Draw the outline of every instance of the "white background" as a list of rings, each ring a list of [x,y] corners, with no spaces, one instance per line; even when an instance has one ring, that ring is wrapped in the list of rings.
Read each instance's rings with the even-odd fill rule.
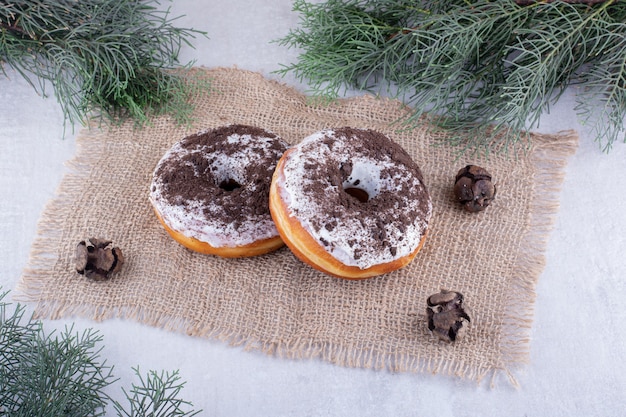
[[[602,153],[590,134],[578,123],[574,111],[576,90],[570,89],[542,120],[537,130],[549,134],[566,129],[577,129],[581,136],[578,152],[569,160],[560,198],[561,204],[547,250],[547,265],[538,282],[529,363],[515,371],[520,387],[515,389],[503,381],[494,388],[439,375],[407,374],[344,368],[315,360],[288,360],[245,351],[216,341],[192,338],[127,321],[94,322],[80,319],[44,321],[45,329],[61,329],[74,323],[75,332],[94,327],[105,337],[103,355],[121,381],[108,391],[116,398],[121,398],[120,385],[129,386],[134,377],[131,367],[138,366],[143,370],[178,370],[187,384],[182,394],[207,416],[583,416],[619,415],[626,410],[626,338],[624,334],[626,285],[626,145],[619,143],[608,154]],[[47,201],[53,197],[66,169],[63,163],[74,156],[76,132],[68,131],[64,138],[63,117],[54,98],[41,99],[24,80],[9,71],[9,78],[0,77],[0,287],[13,291],[27,262],[39,219]],[[196,60],[196,65],[237,67],[261,72],[269,78],[280,78],[272,72],[295,60],[298,52],[271,43],[299,24],[288,0],[210,2],[195,0],[178,0],[172,7],[172,16],[185,15],[176,25],[207,31],[209,39],[195,39],[195,49],[185,48],[180,61]],[[280,80],[305,92],[307,88],[291,76]]]

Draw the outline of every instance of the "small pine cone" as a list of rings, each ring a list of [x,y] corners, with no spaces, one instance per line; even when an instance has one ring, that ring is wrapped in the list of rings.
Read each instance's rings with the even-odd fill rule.
[[[459,292],[442,289],[439,293],[431,295],[427,300],[428,329],[441,339],[449,342],[453,342],[457,339],[462,328],[465,322],[471,322],[466,306],[464,306],[464,296]]]
[[[111,241],[103,239],[94,238],[90,238],[77,243],[75,254],[75,266],[78,273],[86,276],[86,277],[96,281],[103,281],[108,279],[110,274],[119,271],[124,262],[124,258],[121,250],[117,247],[112,247]]]
[[[491,175],[484,168],[474,165],[467,165],[458,172],[455,179],[454,192],[456,198],[468,212],[478,212],[484,210],[494,200],[496,193],[496,186],[493,184]]]

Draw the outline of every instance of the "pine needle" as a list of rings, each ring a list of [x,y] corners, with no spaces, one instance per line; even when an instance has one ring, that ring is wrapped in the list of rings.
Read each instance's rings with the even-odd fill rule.
[[[21,416],[101,416],[106,403],[104,389],[114,381],[111,373],[112,369],[100,358],[101,348],[97,346],[103,338],[96,332],[88,330],[81,334],[75,334],[70,327],[58,334],[45,335],[40,322],[24,319],[24,308],[18,305],[12,310],[10,304],[2,302],[6,292],[0,296],[0,415]]]
[[[177,122],[186,123],[194,110],[187,98],[195,91],[208,89],[206,82],[186,78],[183,72],[174,70],[190,66],[178,64],[178,55],[183,45],[191,45],[189,40],[204,32],[176,27],[168,11],[157,10],[158,1],[112,0],[13,0],[0,4],[0,70],[6,76],[5,65],[12,68],[27,80],[43,96],[52,88],[67,121],[86,124],[91,117],[98,116],[110,119],[131,118],[144,125],[152,115],[171,114]]]
[[[116,401],[112,402],[119,417],[143,417],[147,416],[156,417],[191,417],[200,413],[200,411],[185,411],[185,409],[192,406],[192,404],[179,398],[180,392],[185,384],[180,382],[180,377],[177,371],[171,373],[167,372],[158,373],[153,371],[149,372],[146,377],[142,376],[138,368],[133,369],[140,381],[139,385],[133,385],[130,392],[124,391],[128,403],[127,407]]]
[[[90,417],[103,415],[106,404],[110,399],[118,417],[148,417],[192,417],[201,411],[185,411],[193,405],[179,398],[180,393],[185,384],[176,371],[171,373],[150,371],[144,379],[138,369],[134,370],[140,381],[138,385],[133,384],[129,391],[122,388],[128,402],[127,407],[111,399],[105,391],[116,381],[112,374],[112,369],[101,356],[102,350],[102,336],[96,331],[89,329],[80,334],[74,333],[71,327],[58,334],[45,334],[41,321],[23,317],[26,309],[18,304],[14,306],[3,301],[8,292],[0,293],[0,415],[13,417],[56,416]]]
[[[447,143],[480,152],[528,144],[527,130],[537,125],[541,117],[561,96],[567,87],[576,84],[579,88],[577,110],[581,120],[594,126],[598,143],[607,150],[620,138],[624,141],[624,119],[626,115],[626,2],[610,0],[598,2],[530,2],[474,0],[419,1],[401,0],[329,0],[319,4],[296,0],[294,10],[300,14],[300,27],[291,30],[279,43],[302,51],[296,63],[284,66],[278,73],[292,72],[300,80],[309,83],[313,94],[333,99],[349,88],[386,93],[401,99],[413,108],[413,112],[404,123],[413,127],[427,117],[438,127],[450,132]]]

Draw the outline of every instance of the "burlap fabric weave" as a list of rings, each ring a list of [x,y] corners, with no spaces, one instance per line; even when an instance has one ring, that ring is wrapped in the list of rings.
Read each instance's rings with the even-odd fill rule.
[[[17,289],[23,300],[35,303],[36,314],[43,318],[79,316],[99,320],[121,317],[199,337],[204,337],[291,358],[320,358],[343,366],[449,374],[476,380],[505,374],[514,382],[514,369],[527,359],[535,284],[543,268],[545,244],[558,203],[559,189],[567,157],[575,151],[578,137],[571,132],[551,136],[533,135],[533,148],[525,154],[491,154],[488,160],[459,158],[457,150],[441,145],[424,127],[402,132],[393,123],[408,110],[397,101],[364,96],[318,106],[295,90],[250,71],[222,69],[195,69],[212,80],[212,94],[195,97],[197,124],[191,128],[178,126],[166,117],[156,119],[151,126],[137,130],[132,125],[83,131],[77,139],[77,152],[55,198],[45,207],[29,263]],[[361,281],[348,281],[323,275],[302,263],[286,248],[268,255],[244,259],[224,259],[190,252],[173,241],[158,223],[147,198],[154,165],[172,144],[190,133],[231,123],[249,124],[272,130],[292,144],[322,128],[348,126],[379,130],[401,144],[421,167],[433,200],[434,212],[426,245],[410,266],[387,275]],[[462,292],[472,313],[472,322],[460,341],[448,345],[429,333],[426,323],[426,298],[444,287]],[[73,256],[77,242],[91,236],[110,239],[125,252],[126,262],[122,271],[106,282],[92,282],[75,273]],[[499,191],[495,202],[482,214],[469,214],[458,207],[451,196],[455,173],[468,162],[482,165],[492,173]]]

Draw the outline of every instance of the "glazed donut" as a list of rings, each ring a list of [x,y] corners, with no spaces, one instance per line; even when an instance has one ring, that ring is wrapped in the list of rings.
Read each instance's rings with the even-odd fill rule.
[[[361,279],[387,273],[405,266],[413,259],[424,244],[432,211],[432,203],[419,168],[405,150],[381,133],[347,127],[338,129],[328,129],[313,134],[284,153],[275,170],[270,190],[270,211],[280,235],[294,254],[304,262],[325,273],[342,278]]]
[[[166,152],[154,170],[149,199],[159,220],[165,229],[177,242],[194,251],[226,257],[245,257],[264,254],[284,246],[269,212],[269,189],[273,172],[280,157],[289,145],[276,135],[256,127],[241,125],[230,125],[185,137]]]

